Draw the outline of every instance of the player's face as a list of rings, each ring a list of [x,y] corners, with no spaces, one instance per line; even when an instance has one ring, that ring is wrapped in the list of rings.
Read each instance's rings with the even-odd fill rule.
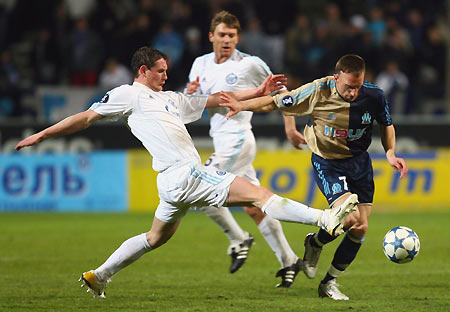
[[[355,101],[359,94],[359,91],[363,84],[364,80],[364,73],[357,74],[351,73],[345,73],[341,71],[339,74],[335,74],[334,76],[336,83],[336,87],[339,94],[343,99],[349,102]]]
[[[165,59],[162,58],[155,62],[155,64],[151,68],[146,70],[144,74],[145,83],[148,87],[154,91],[162,91],[163,89],[164,84],[168,77],[167,74],[167,70],[168,68],[167,63]]]
[[[221,23],[215,27],[214,33],[209,32],[209,39],[213,46],[213,50],[215,54],[217,63],[221,63],[227,60],[234,52],[237,44],[239,40],[238,30],[234,28],[229,28],[225,23]]]

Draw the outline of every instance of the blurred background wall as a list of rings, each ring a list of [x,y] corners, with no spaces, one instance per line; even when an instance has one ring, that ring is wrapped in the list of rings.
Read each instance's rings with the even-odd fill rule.
[[[395,175],[376,178],[377,192],[383,205],[402,203],[404,207],[416,203],[421,209],[431,202],[435,208],[450,207],[449,198],[444,189],[450,139],[450,1],[446,0],[349,0],[333,1],[279,0],[275,3],[267,0],[168,0],[164,1],[148,0],[0,0],[0,180],[0,210],[81,210],[153,209],[157,201],[156,192],[145,200],[132,199],[143,190],[134,188],[132,181],[154,184],[154,175],[149,166],[150,156],[139,157],[141,146],[122,123],[107,124],[99,123],[78,134],[45,142],[38,146],[14,154],[13,149],[18,140],[72,114],[86,109],[112,88],[133,80],[129,65],[132,53],[140,46],[147,45],[160,49],[170,57],[166,89],[183,91],[193,58],[212,51],[208,36],[210,19],[219,11],[225,9],[238,16],[242,25],[239,50],[262,57],[274,72],[288,75],[290,89],[333,72],[335,61],[345,53],[355,53],[364,57],[367,64],[366,79],[383,88],[389,100],[398,138],[397,148],[413,166],[412,175],[404,182],[397,182]],[[309,179],[309,151],[294,153],[285,138],[281,115],[277,112],[254,115],[253,125],[260,152],[255,163],[261,173],[272,172],[264,182],[274,190],[322,206],[306,191]],[[208,118],[206,113],[203,119],[188,127],[198,147],[206,151],[202,156],[206,157],[212,145],[208,135]],[[105,188],[121,194],[111,202],[107,198],[99,204],[95,195],[102,194],[97,185],[116,180],[115,184]],[[373,155],[382,155],[383,150],[376,131],[370,150]],[[105,179],[100,177],[107,167],[114,168]],[[302,129],[307,119],[297,118],[298,128]],[[148,175],[136,176],[135,165]],[[269,155],[275,168],[267,167]]]

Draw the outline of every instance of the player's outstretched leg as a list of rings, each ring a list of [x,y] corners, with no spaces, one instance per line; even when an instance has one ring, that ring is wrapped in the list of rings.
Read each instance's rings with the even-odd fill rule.
[[[249,204],[253,206],[261,208],[262,211],[273,218],[282,221],[287,221],[318,226],[324,229],[328,232],[337,234],[344,230],[342,225],[349,214],[356,209],[355,206],[357,202],[357,195],[351,196],[342,204],[331,209],[324,210],[315,209],[303,204],[274,194],[268,190],[254,185],[242,178],[236,177],[231,184],[228,197],[228,205],[233,206],[244,204]]]
[[[101,266],[94,270],[91,270],[82,274],[79,280],[82,284],[82,287],[87,286],[90,293],[97,297],[106,298],[105,288],[111,280],[111,277],[116,273],[140,258],[144,254],[162,245],[168,241],[175,232],[181,220],[171,223],[162,221],[155,217],[154,218],[151,230],[147,233],[143,233],[127,240],[117,249],[114,252]]]

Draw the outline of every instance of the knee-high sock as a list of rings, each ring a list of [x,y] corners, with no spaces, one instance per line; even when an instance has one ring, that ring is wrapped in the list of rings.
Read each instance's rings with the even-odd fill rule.
[[[319,226],[323,223],[322,216],[324,215],[322,210],[312,208],[301,203],[285,198],[279,196],[274,194],[267,201],[262,207],[262,211],[273,218],[281,221],[285,221],[294,222],[313,225]]]
[[[95,270],[95,274],[100,280],[104,280],[108,279],[117,272],[132,263],[138,259],[144,254],[152,249],[148,242],[146,237],[146,233],[142,233],[127,240],[116,250],[111,255],[102,265]]]
[[[339,277],[352,262],[355,258],[360,248],[362,243],[362,239],[354,237],[349,233],[347,233],[338,247],[335,253],[333,258],[332,263],[328,272],[322,283],[325,283],[331,279]]]
[[[293,251],[290,246],[283,232],[281,225],[279,221],[274,219],[269,216],[265,216],[258,226],[261,233],[271,248],[274,252],[276,256],[283,268],[291,265],[296,262],[298,258]]]
[[[336,239],[337,237],[338,236],[333,236],[329,234],[329,233],[322,229],[321,229],[314,235],[314,239],[311,240],[311,245],[314,247],[319,248],[328,243]]]
[[[221,207],[219,208],[207,206],[200,209],[205,212],[207,216],[213,220],[223,231],[226,235],[232,244],[238,244],[248,238],[248,234],[242,230],[232,215],[227,207]]]

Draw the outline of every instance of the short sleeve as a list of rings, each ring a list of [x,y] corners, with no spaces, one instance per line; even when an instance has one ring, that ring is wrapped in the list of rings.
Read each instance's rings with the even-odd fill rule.
[[[380,88],[379,93],[379,94],[377,98],[378,103],[378,110],[376,118],[375,118],[378,123],[382,125],[389,126],[393,124],[390,113],[389,107],[389,103],[386,98],[384,93]]]
[[[193,122],[201,118],[203,112],[207,103],[208,95],[185,95],[181,93],[177,92],[178,93],[174,93],[177,98],[179,104],[178,108],[182,122],[185,124]]]
[[[252,57],[249,57],[250,66],[247,67],[245,72],[243,72],[243,76],[248,80],[252,80],[250,85],[254,86],[258,86],[265,80],[268,75],[272,74],[271,70],[270,69],[266,63],[258,57],[254,56],[250,56]]]
[[[99,102],[93,103],[90,109],[105,117],[105,120],[115,121],[126,115],[130,113],[132,109],[132,103],[131,99],[132,95],[130,93],[129,86],[121,86],[111,90],[107,92]]]
[[[311,113],[317,100],[318,92],[319,88],[316,80],[315,82],[308,83],[296,89],[289,92],[278,94],[273,97],[274,102],[279,109],[286,115],[306,115]]]

